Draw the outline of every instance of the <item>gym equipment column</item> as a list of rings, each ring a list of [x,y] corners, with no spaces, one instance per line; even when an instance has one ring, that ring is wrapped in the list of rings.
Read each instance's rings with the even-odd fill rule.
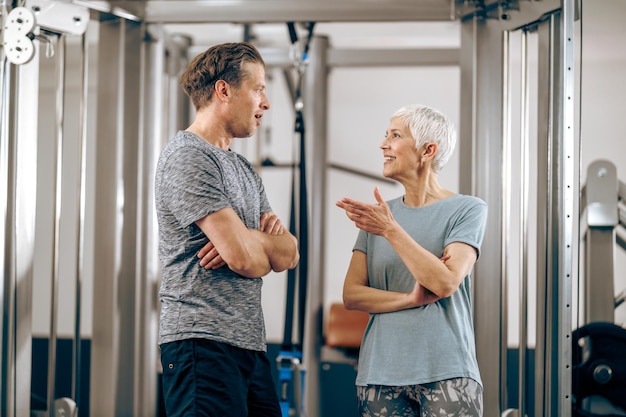
[[[37,112],[39,77],[38,51],[34,49],[28,62],[13,61],[7,57],[6,48],[0,49],[0,113],[0,235],[4,236],[0,242],[0,268],[2,279],[0,290],[0,307],[2,314],[0,341],[1,368],[0,389],[0,414],[4,416],[29,415],[30,407],[32,344],[32,272],[35,253],[36,182],[37,162]],[[7,38],[6,18],[9,14],[4,1],[0,16],[5,42]]]
[[[137,266],[135,304],[136,324],[134,337],[136,345],[133,362],[134,369],[134,415],[154,415],[156,411],[159,361],[159,353],[156,344],[158,336],[158,290],[161,268],[158,256],[158,231],[154,205],[154,172],[160,151],[168,136],[168,128],[176,129],[176,125],[170,126],[175,117],[184,107],[181,103],[168,95],[167,78],[168,59],[178,62],[178,57],[186,51],[179,50],[174,43],[168,43],[169,39],[160,25],[147,26],[144,42],[145,59],[141,64],[142,101],[141,108],[141,133],[138,137],[137,168],[138,183],[137,218]],[[178,105],[178,109],[171,106],[172,102]],[[171,74],[174,78],[178,74]]]
[[[485,387],[484,396],[485,415],[498,415],[506,405],[507,322],[501,319],[505,314],[506,277],[507,271],[505,255],[509,237],[507,185],[510,180],[502,139],[508,135],[508,104],[511,98],[505,95],[508,69],[504,58],[508,43],[508,31],[531,27],[538,30],[540,45],[538,49],[540,79],[538,89],[538,137],[541,149],[538,160],[537,221],[538,306],[545,309],[537,313],[537,346],[535,378],[535,416],[550,417],[568,417],[571,413],[570,394],[571,374],[571,282],[577,272],[572,254],[577,254],[578,241],[572,219],[578,217],[575,193],[578,189],[577,164],[579,158],[573,135],[574,128],[573,49],[574,0],[528,3],[499,2],[488,5],[459,5],[462,24],[461,67],[461,119],[460,140],[461,166],[460,191],[480,197],[490,206],[489,220],[479,262],[475,267],[474,294],[474,310],[478,360]],[[520,239],[522,259],[528,256],[524,241]],[[520,401],[526,401],[526,392],[519,391]],[[521,282],[523,299],[526,284]],[[525,233],[525,225],[520,230]]]
[[[538,217],[537,244],[537,338],[535,360],[535,416],[554,417],[571,417],[571,376],[572,283],[578,276],[578,218],[579,162],[578,143],[574,136],[574,1],[563,1],[561,9],[553,14],[538,28],[539,42],[539,77],[538,136],[540,144],[537,164],[539,169],[537,196]]]
[[[48,350],[48,373],[47,400],[49,415],[53,413],[56,394],[55,378],[56,374],[56,356],[58,320],[58,298],[60,274],[60,229],[62,193],[62,183],[64,136],[63,128],[64,124],[65,56],[65,36],[59,36],[56,40],[55,45],[56,65],[55,69],[56,81],[56,112],[54,144],[55,144],[53,170],[54,179],[52,197],[53,214],[52,245],[52,276],[50,318],[50,328]]]
[[[41,159],[40,146],[44,139],[39,138],[38,126],[40,50],[45,50],[47,58],[55,57],[57,66],[55,116],[53,134],[52,160],[54,165],[52,192],[52,236],[47,248],[52,250],[52,265],[46,264],[46,278],[50,275],[52,283],[51,297],[47,395],[48,415],[54,414],[57,308],[59,232],[63,117],[64,34],[81,35],[85,32],[89,18],[85,8],[65,3],[51,11],[51,7],[15,7],[9,11],[4,1],[2,7],[3,42],[2,57],[2,130],[0,150],[2,186],[7,186],[0,193],[2,201],[4,243],[1,260],[4,277],[2,296],[3,321],[2,326],[2,394],[0,405],[2,416],[29,415],[31,402],[32,326],[33,304],[32,298],[34,267],[41,254],[35,258],[36,233],[40,227],[36,221],[42,188],[37,182]]]
[[[95,175],[94,185],[97,190],[94,203],[95,234],[93,269],[93,325],[90,392],[91,412],[103,417],[152,415],[156,405],[141,401],[146,390],[156,390],[156,376],[141,382],[143,365],[139,366],[138,359],[148,361],[155,356],[142,348],[156,350],[156,344],[150,348],[140,338],[150,330],[149,324],[139,319],[146,307],[144,302],[149,295],[145,290],[147,266],[139,259],[147,247],[143,228],[145,223],[144,212],[148,212],[147,185],[139,183],[146,179],[146,162],[150,156],[143,155],[145,141],[141,138],[142,70],[144,28],[143,24],[123,19],[111,18],[100,22],[98,61],[97,121]],[[152,369],[156,374],[156,363]]]
[[[304,118],[307,122],[307,149],[306,154],[310,156],[306,178],[310,178],[310,196],[316,196],[310,199],[311,208],[309,252],[309,273],[304,331],[303,362],[306,369],[304,403],[307,417],[319,417],[319,369],[323,334],[322,323],[324,292],[324,225],[326,201],[327,125],[327,99],[328,75],[327,52],[329,48],[329,38],[322,36],[313,36],[310,47],[310,62],[304,77]]]
[[[502,206],[505,201],[502,179],[504,175],[502,141],[504,128],[503,115],[503,80],[504,62],[503,58],[504,38],[501,29],[497,22],[477,17],[462,21],[460,58],[461,76],[461,106],[459,136],[460,171],[459,186],[461,193],[475,195],[483,199],[489,207],[488,222],[481,252],[481,258],[474,268],[473,299],[477,346],[477,357],[484,385],[484,412],[486,416],[496,416],[500,414],[502,402],[501,382],[503,378],[499,372],[506,369],[506,357],[501,353],[506,351],[506,343],[502,340],[507,331],[502,329],[504,280],[505,272],[503,249],[507,231],[502,224],[506,215]]]

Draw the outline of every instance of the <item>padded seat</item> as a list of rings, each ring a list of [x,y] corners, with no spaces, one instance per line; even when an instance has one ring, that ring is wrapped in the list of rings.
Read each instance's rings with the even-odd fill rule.
[[[333,303],[330,307],[328,317],[326,321],[325,342],[326,346],[335,348],[352,349],[356,349],[360,348],[363,335],[369,320],[369,313],[356,310],[347,310],[342,303]]]

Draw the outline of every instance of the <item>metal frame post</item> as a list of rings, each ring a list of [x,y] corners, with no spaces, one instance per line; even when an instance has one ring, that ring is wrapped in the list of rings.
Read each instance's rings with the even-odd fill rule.
[[[310,261],[309,266],[305,327],[303,353],[303,363],[306,370],[304,393],[305,397],[303,401],[307,416],[312,417],[319,416],[319,371],[323,333],[322,321],[323,315],[324,280],[323,272],[324,260],[324,224],[326,201],[327,123],[327,99],[328,75],[327,52],[329,48],[329,38],[321,36],[314,36],[311,41],[309,53],[310,61],[304,76],[304,117],[307,135],[307,153],[310,157],[306,174],[310,185],[311,223],[310,242],[301,242],[301,247],[308,247]]]
[[[571,412],[571,283],[577,272],[572,254],[577,252],[576,229],[572,222],[578,211],[575,193],[578,188],[577,166],[579,158],[574,140],[573,43],[574,1],[562,1],[559,8],[545,9],[554,4],[519,4],[512,14],[505,3],[468,13],[462,22],[461,67],[461,123],[460,136],[461,166],[460,191],[482,197],[491,208],[481,258],[475,269],[474,307],[478,358],[485,387],[484,408],[486,415],[498,415],[506,404],[505,371],[507,363],[506,320],[499,321],[506,307],[506,261],[503,257],[509,238],[507,218],[510,167],[504,151],[510,144],[509,133],[508,97],[504,97],[507,70],[504,58],[506,54],[507,30],[515,30],[536,22],[540,22],[539,75],[549,77],[538,82],[539,140],[545,142],[544,151],[540,151],[538,165],[540,170],[537,196],[538,218],[537,264],[539,280],[545,276],[546,285],[543,289],[539,283],[537,305],[547,309],[537,313],[537,338],[535,398],[540,405],[535,415],[544,417],[569,416]],[[493,279],[494,274],[500,274],[500,279]],[[499,387],[499,398],[495,391]]]
[[[0,303],[2,310],[2,330],[1,341],[2,369],[0,407],[1,415],[27,415],[30,410],[32,339],[32,273],[35,251],[35,215],[37,159],[32,157],[37,154],[37,109],[39,78],[39,64],[37,59],[18,67],[7,61],[2,52],[2,95],[0,127],[0,179],[0,210],[2,217],[0,228],[4,237],[1,247],[0,258],[3,274]]]
[[[573,8],[574,1],[565,1],[562,10],[550,15],[547,23],[539,26],[539,91],[546,95],[539,100],[539,139],[545,145],[539,147],[538,166],[541,171],[539,177],[548,181],[538,180],[538,196],[546,195],[545,202],[538,198],[538,218],[537,271],[538,277],[545,277],[545,283],[538,282],[537,317],[537,341],[535,371],[535,415],[549,417],[567,417],[571,415],[571,375],[572,283],[578,276],[577,264],[572,254],[578,254],[578,216],[579,164],[579,153],[574,139]]]
[[[138,231],[142,222],[140,190],[138,184],[141,84],[141,48],[144,32],[142,25],[120,19],[100,22],[98,86],[95,187],[98,191],[95,196],[93,325],[90,398],[91,416],[117,416],[148,415],[143,412],[137,413],[138,389],[135,383],[137,370],[133,363],[137,356],[138,347],[136,337],[139,332],[136,307],[138,297],[148,297],[148,294],[139,294],[144,277],[137,274],[142,269],[138,259]]]
[[[506,368],[506,345],[502,341],[506,332],[500,319],[504,307],[502,294],[506,287],[503,281],[505,264],[502,243],[507,240],[504,234],[508,231],[502,227],[504,194],[502,183],[504,168],[502,135],[505,129],[503,100],[504,72],[504,36],[497,22],[488,22],[479,16],[462,22],[462,36],[460,56],[461,74],[461,117],[459,137],[460,168],[459,189],[461,193],[475,195],[485,200],[489,208],[489,217],[481,252],[481,260],[476,264],[473,282],[473,292],[476,339],[480,341],[477,347],[477,355],[484,386],[484,414],[492,416],[499,415],[501,408],[501,394],[499,390],[503,378],[500,372]],[[500,332],[494,338],[494,330]]]
[[[134,415],[155,415],[157,399],[159,353],[157,345],[159,312],[158,305],[158,290],[161,270],[158,255],[158,229],[154,205],[154,173],[161,148],[166,139],[170,119],[162,117],[164,112],[177,110],[170,105],[172,98],[167,96],[166,77],[168,64],[166,60],[167,38],[160,27],[156,26],[149,29],[142,48],[141,117],[138,150],[137,188],[139,197],[137,203],[137,268],[136,277],[137,291],[135,295],[135,318],[137,325],[135,336],[136,346],[134,360],[136,397],[134,401]],[[169,50],[171,60],[181,52]]]

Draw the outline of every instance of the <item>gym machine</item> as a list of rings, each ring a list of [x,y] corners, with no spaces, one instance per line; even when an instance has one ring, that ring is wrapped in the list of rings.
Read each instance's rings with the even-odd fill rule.
[[[622,229],[626,226],[626,185],[618,180],[616,168],[609,160],[600,160],[592,162],[588,168],[586,185],[583,189],[581,209],[586,208],[586,221],[587,229],[584,234],[585,262],[584,282],[582,288],[584,303],[581,310],[584,311],[584,324],[575,330],[572,335],[572,392],[573,396],[572,411],[574,417],[610,416],[626,416],[626,328],[615,323],[615,309],[623,303],[626,296],[626,289],[615,297],[614,288],[614,243],[626,250],[626,239]]]
[[[62,267],[60,244],[62,210],[75,210],[79,218],[75,226],[77,240],[83,240],[83,177],[79,175],[75,182],[63,181],[63,155],[69,148],[65,129],[64,102],[67,38],[71,36],[79,39],[84,50],[85,35],[90,18],[87,8],[64,2],[57,3],[45,0],[22,0],[9,6],[8,2],[2,2],[0,14],[2,25],[1,71],[0,136],[0,180],[5,186],[7,199],[0,202],[0,211],[4,212],[4,245],[1,252],[10,255],[0,259],[4,271],[2,296],[0,304],[4,313],[0,349],[2,376],[0,380],[0,407],[2,415],[27,415],[32,402],[31,416],[77,416],[80,391],[81,350],[80,327],[80,302],[82,278],[82,245],[77,245],[75,256],[76,262],[75,297],[76,301],[71,366],[69,371],[71,382],[70,397],[60,394],[56,380],[58,324],[59,320],[58,308],[63,301],[59,290]],[[52,258],[46,399],[31,395],[31,382],[32,357],[32,311],[33,301],[31,292],[36,259],[46,259],[36,247],[36,241],[41,238],[35,225],[36,201],[41,198],[36,182],[38,170],[43,170],[42,165],[52,168],[52,185],[48,201],[51,207],[53,223],[50,249]],[[38,164],[39,147],[45,148],[37,133],[40,121],[37,114],[40,62],[40,56],[50,60],[55,70],[54,84],[56,105],[51,111],[54,115],[55,125],[51,135],[53,152],[47,161],[51,164]],[[84,107],[82,102],[80,110],[79,130],[77,143],[69,141],[79,159],[77,164],[79,173],[84,163]],[[77,188],[76,206],[67,205],[62,209],[62,190],[68,186]],[[81,61],[81,91],[86,91],[86,59]]]

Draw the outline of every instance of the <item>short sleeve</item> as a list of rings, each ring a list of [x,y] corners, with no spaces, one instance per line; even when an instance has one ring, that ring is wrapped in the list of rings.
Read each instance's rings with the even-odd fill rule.
[[[473,197],[470,204],[464,205],[462,210],[457,213],[444,243],[444,247],[455,242],[465,243],[475,248],[477,252],[477,257],[480,257],[480,251],[485,231],[487,219],[487,205],[481,200]]]
[[[364,230],[359,230],[355,244],[352,251],[357,250],[367,254],[367,232],[363,231]]]
[[[223,177],[217,162],[208,155],[196,148],[190,147],[182,147],[170,155],[164,166],[162,175],[161,192],[163,202],[169,209],[181,225],[185,227],[206,216],[221,209],[230,207],[230,202],[225,189]]]

